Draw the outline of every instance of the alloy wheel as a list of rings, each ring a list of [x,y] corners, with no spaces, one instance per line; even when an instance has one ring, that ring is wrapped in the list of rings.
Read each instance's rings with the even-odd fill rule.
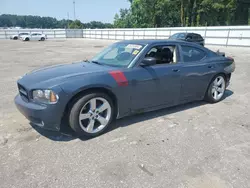
[[[108,124],[111,118],[111,113],[112,111],[111,106],[107,100],[101,97],[96,97],[98,98],[93,98],[88,101],[82,108],[79,115],[79,123],[81,127],[85,132],[90,133],[96,133],[104,129]]]
[[[212,97],[215,98],[213,99],[217,101],[221,99],[224,94],[225,90],[225,80],[222,76],[218,76],[213,82],[212,85],[212,91],[211,89]]]

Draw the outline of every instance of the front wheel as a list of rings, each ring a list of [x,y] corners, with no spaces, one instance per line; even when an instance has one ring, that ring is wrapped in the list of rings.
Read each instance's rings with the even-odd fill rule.
[[[205,100],[211,103],[216,103],[222,100],[223,97],[225,92],[226,87],[226,83],[225,79],[223,75],[218,75],[214,77],[208,88],[205,98]]]
[[[45,38],[43,37],[42,36],[41,41],[45,41]]]
[[[29,38],[25,38],[25,41],[29,41],[30,39]]]
[[[105,131],[111,123],[113,118],[114,112],[114,106],[112,101],[109,96],[103,93],[90,93],[80,98],[73,104],[69,114],[69,124],[70,126],[79,136],[83,136],[94,137],[99,135]]]

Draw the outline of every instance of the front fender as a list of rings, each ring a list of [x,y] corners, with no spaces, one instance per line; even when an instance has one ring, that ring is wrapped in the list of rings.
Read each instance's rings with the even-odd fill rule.
[[[117,102],[119,113],[118,111],[119,117],[121,117],[128,113],[130,109],[130,94],[127,93],[127,87],[119,86],[112,76],[108,74],[103,74],[105,75],[87,75],[81,76],[74,78],[72,78],[59,86],[63,89],[62,90],[66,93],[68,100],[68,102],[75,96],[79,93],[86,90],[91,89],[105,89],[109,91],[115,95]]]
[[[103,87],[108,89],[111,90],[116,87],[116,83],[115,80],[113,80],[111,76],[107,75],[95,75],[88,74],[84,75],[81,75],[74,77],[69,78],[61,84],[61,87],[64,91],[66,93],[69,95],[74,95],[84,90],[97,87]]]

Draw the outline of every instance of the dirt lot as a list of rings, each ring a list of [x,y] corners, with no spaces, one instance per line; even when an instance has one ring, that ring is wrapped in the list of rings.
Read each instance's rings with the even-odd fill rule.
[[[250,67],[249,63],[250,57],[250,48],[233,48],[211,47],[212,49],[224,51],[235,58],[237,69],[233,75],[231,84],[226,93],[226,97],[222,102],[213,105],[202,102],[198,102],[177,107],[130,117],[117,121],[109,132],[97,138],[89,140],[82,140],[77,138],[34,129],[30,126],[28,121],[16,110],[13,99],[17,92],[16,85],[16,80],[27,72],[43,66],[77,61],[89,58],[104,46],[108,45],[111,41],[85,40],[64,40],[40,42],[28,42],[0,40],[0,95],[2,99],[0,103],[0,186],[5,188],[16,187],[20,188],[47,187],[59,188],[66,187],[122,187],[137,188],[141,187],[174,188],[250,188],[250,182]]]

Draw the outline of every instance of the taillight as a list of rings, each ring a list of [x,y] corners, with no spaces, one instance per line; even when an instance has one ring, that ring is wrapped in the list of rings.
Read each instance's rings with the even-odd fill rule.
[[[229,56],[227,58],[233,61],[234,61],[234,58]]]

